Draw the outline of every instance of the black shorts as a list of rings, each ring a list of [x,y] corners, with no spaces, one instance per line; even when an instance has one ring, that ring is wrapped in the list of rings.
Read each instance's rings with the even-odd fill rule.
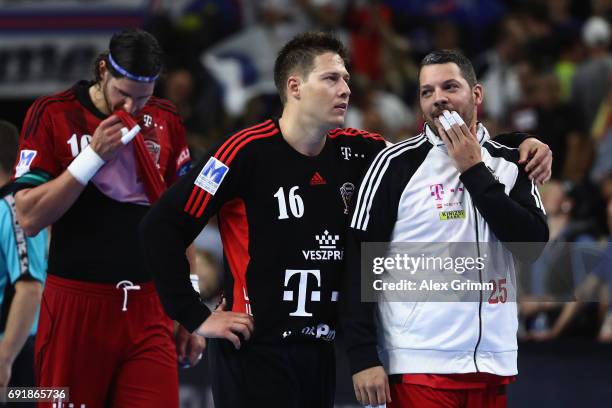
[[[294,408],[332,408],[334,404],[335,380],[335,362],[334,347],[332,343],[282,344],[243,344],[242,350],[236,350],[229,341],[217,339],[209,339],[207,348],[214,403],[216,408],[273,407]]]

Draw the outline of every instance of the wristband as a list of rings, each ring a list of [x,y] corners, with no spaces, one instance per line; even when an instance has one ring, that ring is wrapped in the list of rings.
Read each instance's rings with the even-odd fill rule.
[[[89,181],[106,162],[88,145],[70,164],[67,169],[79,183],[85,186]]]
[[[196,292],[200,293],[199,282],[199,276],[196,274],[190,274],[190,280],[193,288]]]

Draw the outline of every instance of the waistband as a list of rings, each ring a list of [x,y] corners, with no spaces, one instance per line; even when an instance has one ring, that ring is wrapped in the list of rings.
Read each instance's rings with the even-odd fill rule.
[[[45,284],[45,288],[71,294],[123,299],[124,295],[124,291],[121,287],[117,287],[118,282],[115,284],[100,283],[81,281],[63,278],[52,275],[48,275]],[[129,290],[130,299],[134,299],[156,295],[156,290],[153,282],[143,282],[132,284],[141,288],[138,290]]]

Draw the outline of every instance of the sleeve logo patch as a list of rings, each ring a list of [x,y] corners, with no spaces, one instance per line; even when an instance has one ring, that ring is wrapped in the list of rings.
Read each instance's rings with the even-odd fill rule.
[[[220,161],[211,156],[200,172],[196,179],[194,184],[213,195],[214,195],[230,169]]]
[[[20,158],[18,163],[16,167],[16,172],[15,176],[16,178],[20,177],[28,172],[33,161],[37,154],[37,151],[31,150],[20,150]]]

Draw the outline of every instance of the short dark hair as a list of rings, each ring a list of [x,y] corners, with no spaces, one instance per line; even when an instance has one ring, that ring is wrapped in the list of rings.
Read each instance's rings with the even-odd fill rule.
[[[15,164],[18,148],[18,128],[11,123],[0,119],[0,167],[6,174],[11,174]]]
[[[283,104],[287,101],[286,88],[286,82],[290,75],[297,69],[305,76],[313,69],[314,60],[317,56],[327,52],[331,52],[339,55],[347,66],[348,62],[348,54],[342,42],[336,38],[331,34],[323,32],[306,32],[297,35],[283,47],[276,58],[274,70],[274,78],[275,84]]]
[[[157,75],[163,70],[163,52],[157,40],[152,34],[140,29],[127,29],[112,36],[109,43],[109,49],[97,57],[94,64],[94,76],[96,83],[101,80],[99,65],[102,60],[106,61],[106,66],[113,77],[118,78],[124,77],[124,75],[117,71],[109,62],[108,55],[111,54],[114,61],[121,67],[131,74],[138,76],[152,77]]]
[[[474,68],[471,62],[465,55],[458,51],[454,50],[437,50],[426,55],[422,60],[419,67],[419,79],[421,71],[424,66],[451,63],[455,63],[459,68],[463,77],[471,87],[476,86],[477,80]]]

